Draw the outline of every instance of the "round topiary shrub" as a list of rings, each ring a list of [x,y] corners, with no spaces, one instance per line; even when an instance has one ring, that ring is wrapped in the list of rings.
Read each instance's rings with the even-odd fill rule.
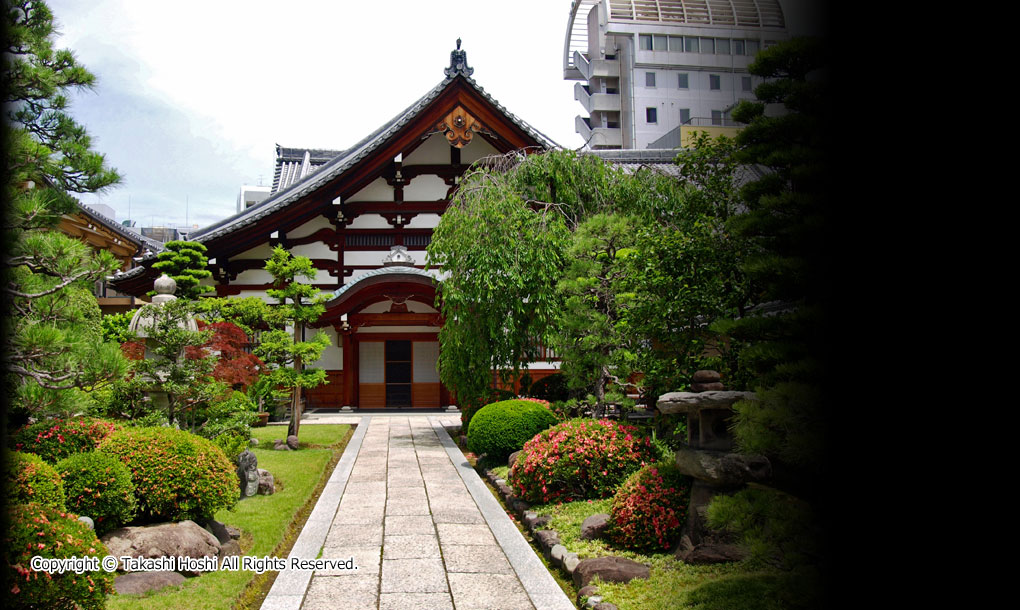
[[[611,525],[609,534],[616,543],[628,548],[638,550],[668,550],[680,532],[686,520],[690,491],[690,478],[682,474],[673,462],[665,462],[646,466],[633,474],[620,486],[611,503]]]
[[[80,569],[78,574],[72,569],[63,571],[32,570],[32,557],[37,556],[49,559],[61,559],[95,557],[97,562],[110,553],[87,525],[77,520],[74,515],[53,508],[34,504],[13,505],[8,512],[10,526],[4,537],[4,549],[8,581],[4,608],[65,608],[100,609],[105,607],[107,593],[113,593],[113,581],[115,574],[104,570],[88,571]]]
[[[55,468],[63,480],[67,508],[78,515],[84,515],[93,518],[96,534],[100,536],[111,530],[129,522],[135,514],[136,500],[130,470],[114,456],[94,451],[71,456],[57,463]]]
[[[11,505],[33,503],[66,511],[63,481],[57,471],[38,456],[33,454],[16,452],[8,452],[6,479],[8,488],[7,503]]]
[[[144,427],[123,429],[109,436],[100,446],[100,451],[116,457],[129,468],[135,488],[139,516],[148,521],[163,520],[179,521],[189,519],[211,518],[216,511],[233,506],[240,497],[239,483],[234,466],[215,444],[194,434],[173,428]]]
[[[514,399],[493,403],[485,406],[474,415],[467,438],[467,446],[470,451],[504,461],[512,453],[522,448],[526,442],[540,432],[557,423],[557,419],[551,411],[540,403],[529,400]]]
[[[637,428],[608,420],[575,419],[563,422],[537,435],[525,444],[523,450],[510,474],[509,483],[525,501],[537,503],[608,497],[633,472],[656,459],[657,453],[649,439],[635,436]]]
[[[120,424],[106,420],[90,418],[75,418],[64,420],[44,420],[23,428],[11,436],[11,446],[14,450],[37,454],[51,465],[73,454],[95,450],[99,443],[113,432],[121,428]]]

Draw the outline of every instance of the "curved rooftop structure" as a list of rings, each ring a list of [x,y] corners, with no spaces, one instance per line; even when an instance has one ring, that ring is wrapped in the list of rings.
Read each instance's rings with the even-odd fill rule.
[[[573,0],[571,4],[564,50],[564,71],[574,68],[573,59],[574,52],[587,53],[589,39],[587,20],[590,10],[604,1],[608,4],[608,13],[604,18],[609,21],[652,24],[752,28],[786,28],[784,12],[778,0]]]

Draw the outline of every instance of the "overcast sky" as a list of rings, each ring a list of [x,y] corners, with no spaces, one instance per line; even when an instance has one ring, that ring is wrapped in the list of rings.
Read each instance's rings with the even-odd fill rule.
[[[85,204],[101,203],[113,207],[120,222],[130,215],[139,225],[204,226],[233,214],[241,184],[272,184],[276,144],[291,147],[345,149],[363,138],[439,83],[459,36],[476,81],[507,109],[561,145],[573,149],[583,144],[572,125],[583,109],[573,98],[573,82],[562,79],[562,57],[570,0],[394,0],[370,2],[342,0],[176,0],[172,2],[141,2],[129,0],[49,0],[61,34],[57,46],[70,49],[97,78],[96,89],[72,96],[72,113],[93,135],[93,144],[123,176],[122,184],[102,194],[81,196]],[[810,29],[804,20],[814,0],[782,0],[791,32]]]

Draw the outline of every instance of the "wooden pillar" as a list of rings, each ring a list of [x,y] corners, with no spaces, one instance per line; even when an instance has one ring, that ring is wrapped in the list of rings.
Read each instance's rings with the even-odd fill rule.
[[[344,387],[343,394],[343,406],[354,406],[355,396],[354,392],[357,374],[356,367],[356,350],[354,342],[352,339],[352,330],[342,330],[338,329],[338,333],[342,338],[343,378]]]

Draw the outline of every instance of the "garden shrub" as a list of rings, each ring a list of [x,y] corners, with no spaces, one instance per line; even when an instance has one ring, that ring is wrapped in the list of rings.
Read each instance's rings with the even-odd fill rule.
[[[566,421],[540,433],[525,444],[523,450],[510,474],[510,483],[523,499],[535,503],[609,497],[631,473],[656,459],[657,455],[649,439],[635,435],[636,428],[608,420],[575,419]]]
[[[44,420],[22,428],[11,436],[11,445],[15,450],[37,454],[48,463],[53,464],[73,454],[95,450],[101,441],[122,426],[118,423],[106,420],[91,418],[75,418],[63,420]]]
[[[100,536],[130,521],[135,514],[136,500],[130,470],[114,456],[92,451],[71,456],[57,463],[55,468],[64,481],[64,495],[68,511],[93,518],[96,534]]]
[[[251,427],[257,420],[255,403],[244,392],[232,391],[224,398],[213,402],[207,411],[207,419],[196,432],[203,437],[211,440],[222,449],[231,462],[235,464],[238,455],[250,446]]]
[[[8,486],[7,503],[11,505],[33,503],[66,511],[63,481],[57,471],[38,456],[33,454],[16,452],[9,452],[7,458],[7,482]]]
[[[210,518],[218,510],[232,507],[240,496],[239,482],[233,465],[220,448],[210,441],[193,434],[173,428],[152,427],[148,428],[128,428],[114,433],[101,444],[100,451],[115,456],[130,469],[138,505],[138,515],[147,520],[180,520]]]
[[[512,453],[522,448],[526,442],[540,432],[557,423],[557,419],[551,411],[540,403],[533,400],[516,399],[493,403],[485,406],[474,415],[467,439],[467,446],[470,451],[504,461]]]
[[[566,377],[562,374],[554,374],[542,378],[532,384],[528,392],[531,396],[551,402],[566,401],[570,396],[570,392],[566,381]]]
[[[9,527],[4,537],[4,549],[8,581],[4,607],[9,609],[34,608],[64,608],[101,609],[105,607],[107,594],[113,593],[114,574],[101,569],[91,572],[76,573],[72,570],[62,573],[31,570],[31,558],[36,555],[52,559],[80,558],[88,556],[102,558],[110,552],[86,524],[77,520],[74,514],[33,503],[13,506],[8,509]]]
[[[627,548],[638,550],[668,550],[680,532],[686,520],[690,491],[690,478],[682,474],[675,464],[667,461],[646,466],[633,474],[620,486],[613,498],[611,505],[611,522],[610,535],[615,542]]]

